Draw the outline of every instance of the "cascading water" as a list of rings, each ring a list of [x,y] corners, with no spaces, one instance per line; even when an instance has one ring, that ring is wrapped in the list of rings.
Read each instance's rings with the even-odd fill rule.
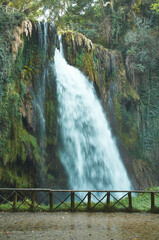
[[[79,70],[67,63],[63,56],[62,49],[62,43],[59,51],[57,48],[55,54],[55,68],[57,80],[57,90],[59,106],[59,123],[61,135],[60,146],[60,154],[61,160],[68,174],[70,188],[78,190],[84,189],[85,190],[128,190],[132,187],[119,154],[115,141],[112,136],[106,116],[98,99],[92,84],[90,82]]]
[[[37,117],[35,118],[36,120],[36,129],[38,140],[41,150],[42,153],[44,153],[45,149],[45,106],[44,108],[45,102],[45,90],[46,78],[47,68],[45,62],[46,64],[47,45],[47,37],[48,29],[48,25],[45,21],[44,26],[42,30],[42,24],[40,21],[38,24],[39,42],[39,44],[40,48],[43,53],[43,63],[42,76],[37,77],[36,85],[35,89],[34,100],[34,111]]]
[[[45,138],[46,134],[45,123],[45,105],[46,95],[45,97],[46,87],[47,67],[46,61],[47,49],[48,26],[48,24],[46,21],[43,25],[41,22],[38,22],[38,32],[39,48],[43,55],[42,60],[42,67],[40,73],[41,74],[37,74],[34,85],[34,94],[33,105],[34,121],[35,131],[38,142],[40,148],[41,158],[44,161],[46,154],[46,143]],[[37,184],[41,187],[45,187],[45,179],[44,166],[43,168],[40,162],[39,165],[39,169],[40,169],[38,182]]]

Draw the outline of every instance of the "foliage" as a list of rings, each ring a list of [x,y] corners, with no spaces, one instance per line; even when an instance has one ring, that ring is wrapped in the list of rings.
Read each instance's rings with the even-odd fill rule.
[[[21,98],[19,93],[17,92],[15,84],[9,83],[5,89],[5,94],[2,100],[0,111],[0,146],[1,150],[0,155],[0,167],[4,170],[0,179],[1,181],[1,185],[4,184],[20,187],[21,186],[27,187],[28,186],[32,186],[33,182],[31,177],[29,181],[29,174],[30,170],[28,170],[27,176],[25,171],[26,171],[28,167],[28,161],[32,160],[32,165],[42,164],[43,160],[40,155],[40,150],[35,137],[28,133],[24,128],[22,124],[22,117],[20,111],[19,113],[19,109],[21,102]],[[26,166],[25,169],[21,166]]]
[[[156,3],[154,3],[151,5],[151,9],[157,11],[155,12],[159,12],[159,1],[157,0],[156,1]]]
[[[126,0],[122,1],[116,0],[112,1],[94,0],[89,1],[85,0],[81,1],[77,0],[44,0],[35,1],[29,0],[30,1],[25,0],[22,2],[19,0],[18,1],[12,0],[5,1],[1,0],[2,6],[8,6],[16,8],[19,11],[25,13],[27,16],[36,18],[37,16],[44,15],[47,9],[47,15],[44,16],[50,21],[53,21],[58,27],[60,29],[68,30],[68,29],[83,33],[94,42],[99,43],[105,46],[122,48],[123,46],[122,42],[124,37],[127,33],[134,25],[134,21],[136,17],[143,18],[152,19],[156,26],[158,23],[158,19],[151,9],[156,9],[156,3],[152,0],[149,1],[147,0],[142,1],[140,0],[131,1],[133,0]]]
[[[1,7],[0,8],[0,30],[1,34],[0,39],[0,70],[1,68],[0,75],[0,101],[1,99],[1,98],[4,94],[3,90],[5,86],[5,84],[9,82],[8,75],[9,77],[9,69],[11,57],[11,44],[14,39],[13,36],[12,32],[15,26],[19,25],[24,17],[23,14],[19,13],[14,13],[8,14],[3,11]]]
[[[156,38],[153,34],[152,28],[151,27],[152,23],[151,22],[146,20],[147,19],[136,18],[136,29],[128,32],[127,33],[125,37],[125,46],[127,50],[127,64],[129,72],[133,75],[136,71],[139,73],[146,73],[147,71],[151,71],[155,68],[156,64],[157,56],[156,48],[158,48],[158,42]]]
[[[100,11],[99,6],[95,5],[93,0],[89,1],[86,0],[82,1],[77,0],[73,0],[72,2],[71,0],[67,8],[67,14],[64,15],[57,19],[56,24],[59,28],[68,29],[66,30],[70,29],[74,31],[80,32],[82,33],[89,38],[94,40],[95,42],[98,37],[96,36],[100,34],[98,26],[99,21],[98,20],[100,16]]]
[[[21,12],[25,14],[25,15],[35,19],[37,17],[41,15],[44,15],[46,9],[48,10],[49,8],[50,15],[54,20],[63,12],[65,12],[65,8],[68,3],[68,1],[66,0],[38,0],[40,1],[26,0],[23,1],[19,0],[6,0],[8,1],[1,0],[0,2],[4,8],[5,7],[9,12],[9,8],[13,8],[19,12]]]
[[[12,56],[12,41],[14,41],[13,34],[14,28],[20,24],[24,18],[23,14],[15,13],[9,14],[2,10],[0,25],[0,29],[2,32],[0,39],[0,55],[2,56],[0,59],[1,70],[0,87],[1,91],[0,104],[0,177],[1,187],[3,186],[32,187],[34,183],[33,176],[36,176],[36,169],[30,168],[30,166],[37,168],[42,165],[44,160],[40,154],[40,150],[36,138],[28,130],[23,118],[20,110],[25,98],[25,102],[29,97],[32,102],[31,94],[28,93],[27,89],[33,79],[33,73],[29,74],[33,69],[35,74],[37,73],[35,64],[38,64],[38,60],[33,62],[34,55],[38,58],[38,49],[34,42],[30,41],[31,46],[29,48],[27,38],[23,36],[24,40],[23,48],[21,48],[17,54],[17,58],[13,61]]]

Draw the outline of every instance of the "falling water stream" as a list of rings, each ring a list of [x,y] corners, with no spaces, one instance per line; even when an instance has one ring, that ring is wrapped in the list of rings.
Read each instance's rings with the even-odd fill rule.
[[[46,124],[45,117],[45,113],[46,93],[46,82],[47,76],[48,66],[46,63],[46,59],[48,48],[47,42],[48,34],[48,23],[44,21],[44,24],[40,22],[38,22],[38,26],[37,30],[38,30],[39,49],[44,57],[41,60],[42,66],[41,64],[41,69],[39,72],[39,74],[37,73],[34,84],[34,90],[33,97],[34,95],[33,104],[33,108],[34,120],[33,118],[34,124],[35,132],[40,149],[41,159],[44,161],[46,154],[46,133],[45,122]],[[40,170],[39,173],[39,177],[37,185],[41,187],[46,187],[45,182],[45,169],[43,164],[42,166],[42,161],[40,161],[38,166]]]
[[[44,27],[42,30],[42,23],[38,21],[39,44],[39,46],[41,50],[43,53],[43,59],[42,59],[44,67],[43,67],[42,71],[42,75],[37,76],[37,78],[34,96],[34,111],[37,117],[35,118],[36,120],[36,124],[35,122],[38,140],[41,150],[42,154],[45,150],[45,106],[45,91],[46,79],[47,67],[45,64],[46,60],[47,48],[47,44],[48,26],[47,22],[44,23]]]
[[[114,138],[113,139],[107,119],[100,102],[98,99],[92,84],[79,70],[67,63],[63,55],[62,45],[61,43],[60,50],[56,49],[55,54],[55,67],[57,82],[57,90],[59,106],[59,120],[58,118],[60,129],[60,157],[68,175],[70,188],[78,190],[127,190],[131,189],[131,184],[117,148]]]

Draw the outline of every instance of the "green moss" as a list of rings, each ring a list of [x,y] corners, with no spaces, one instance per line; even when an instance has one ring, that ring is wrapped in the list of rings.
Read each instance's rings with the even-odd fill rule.
[[[3,168],[0,167],[0,182],[2,180],[3,174]]]
[[[83,70],[85,73],[89,78],[89,79],[93,81],[94,79],[94,71],[93,67],[94,67],[93,55],[90,53],[86,55],[85,55],[83,59]]]
[[[121,125],[122,115],[120,105],[118,100],[118,96],[116,96],[118,95],[114,96],[114,100],[113,98],[115,111],[118,121],[120,127]],[[120,130],[121,132],[121,127]]]
[[[139,134],[137,126],[137,119],[134,118],[136,117],[132,115],[133,110],[133,106],[131,98],[129,100],[128,92],[127,94],[124,98],[120,95],[121,96],[116,95],[113,100],[114,102],[114,108],[115,112],[118,122],[118,133],[125,146],[130,153],[135,157],[140,157],[140,154],[138,150],[137,151],[138,148]],[[129,106],[126,108],[127,104]]]
[[[6,168],[4,169],[3,170],[3,178],[2,178],[4,183],[10,186],[14,186],[18,188],[22,188],[31,187],[33,186],[33,179],[30,177],[21,169],[21,173],[16,171],[18,170],[16,169],[10,169]]]
[[[0,110],[0,117],[1,115],[0,122],[2,131],[0,133],[0,144],[2,148],[2,150],[0,154],[0,156],[3,160],[4,166],[8,163],[15,162],[17,158],[18,157],[22,158],[23,163],[26,160],[27,156],[26,150],[24,146],[26,144],[28,144],[28,148],[32,146],[36,159],[40,157],[37,156],[37,152],[39,152],[39,149],[37,148],[37,144],[33,136],[30,135],[24,128],[22,124],[22,116],[19,110],[19,109],[21,102],[21,95],[25,96],[24,89],[23,90],[23,94],[19,87],[18,89],[16,82],[13,82],[6,87],[6,93],[3,99],[2,100],[2,104]],[[24,88],[25,84],[23,84]]]
[[[71,49],[68,45],[67,50],[67,55],[69,56],[71,52]]]
[[[126,148],[131,152],[133,152],[136,147],[136,144],[138,140],[138,135],[136,127],[130,129],[130,133],[126,134],[125,132],[125,134],[121,134],[121,138],[125,144]]]
[[[54,120],[55,116],[55,111],[53,102],[51,100],[48,102],[47,100],[46,105],[46,114],[47,124],[47,128],[49,128],[51,130]]]
[[[24,163],[27,157],[27,153],[25,148],[23,144],[22,146],[21,153],[21,158],[23,163]]]
[[[39,162],[39,163],[44,161],[43,160],[40,155],[40,149],[38,145],[37,141],[34,136],[30,135],[23,127],[18,125],[14,125],[13,128],[14,128],[12,134],[11,138],[8,141],[8,143],[6,147],[7,151],[6,150],[3,156],[3,160],[4,166],[8,164],[9,163],[16,162],[17,158],[20,158],[24,164],[25,160],[26,161],[28,154],[32,154],[33,160]]]
[[[24,108],[27,101],[31,106],[32,102],[32,95],[29,89],[33,88],[36,76],[40,71],[41,58],[40,55],[41,53],[38,47],[38,40],[35,35],[29,39],[25,36],[21,36],[23,42],[22,46],[18,51],[16,59],[10,64],[9,73],[9,82],[5,86],[0,108],[0,154],[0,169],[2,169],[2,175],[0,172],[1,186],[10,186],[25,187],[34,185],[33,177],[37,174],[36,170],[32,171],[32,166],[43,166],[44,160],[41,156],[41,151],[39,147],[36,139],[32,132],[28,131],[26,123],[23,120],[21,111],[25,112]]]
[[[55,181],[55,179],[53,175],[49,174],[47,175],[48,181],[53,182]]]
[[[85,54],[83,50],[81,53],[77,52],[76,55],[76,66],[80,68],[83,67],[84,61],[83,61]]]

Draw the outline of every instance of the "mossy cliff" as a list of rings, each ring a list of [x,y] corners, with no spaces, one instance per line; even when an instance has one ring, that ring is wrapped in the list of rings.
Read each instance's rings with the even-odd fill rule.
[[[6,52],[10,57],[6,73],[3,84],[0,101],[0,187],[38,187],[45,185],[45,187],[53,187],[53,188],[66,186],[67,179],[63,168],[58,157],[57,148],[57,107],[54,76],[53,72],[49,65],[53,60],[54,52],[55,48],[58,44],[56,28],[48,24],[47,27],[48,36],[47,41],[47,52],[45,64],[43,57],[44,53],[39,43],[39,36],[38,23],[20,19],[19,24],[7,27],[11,37],[8,49],[4,48],[4,53]],[[50,80],[46,82],[44,90],[46,101],[44,105],[44,113],[46,121],[45,126],[46,135],[44,141],[45,148],[42,150],[37,131],[37,123],[40,116],[36,116],[35,105],[35,97],[37,90],[38,83],[47,64],[47,75]],[[4,59],[0,59],[2,65],[5,64]],[[10,16],[3,16],[3,21]],[[2,40],[6,41],[6,35],[4,35]],[[44,25],[42,23],[41,25],[44,32]],[[0,25],[4,25],[2,21]]]
[[[145,160],[144,153],[141,147],[141,121],[142,101],[141,97],[127,78],[122,56],[119,52],[103,48],[102,46],[94,44],[82,34],[69,31],[62,33],[62,38],[65,56],[68,62],[72,65],[80,69],[93,83],[105,109],[113,132],[116,137],[118,146],[129,175],[135,187],[141,188],[149,186],[154,182],[152,171],[150,170],[152,166]]]

